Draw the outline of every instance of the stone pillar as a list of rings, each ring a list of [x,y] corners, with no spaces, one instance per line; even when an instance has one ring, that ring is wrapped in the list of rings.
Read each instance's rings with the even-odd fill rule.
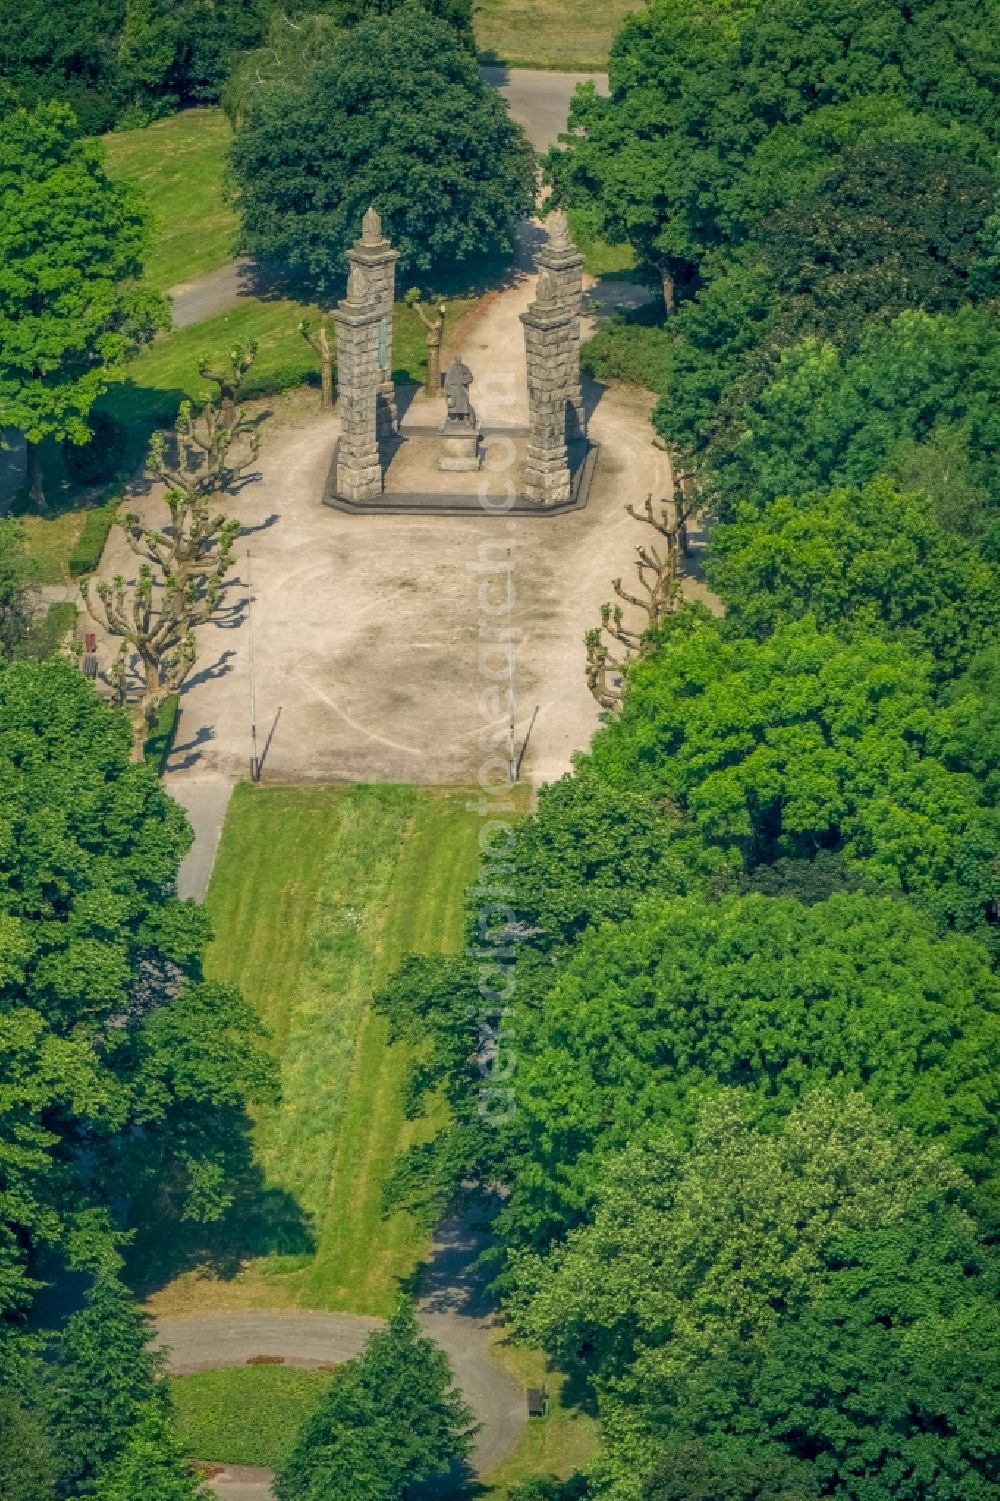
[[[398,417],[392,375],[392,343],[395,282],[395,268],[399,255],[384,236],[380,217],[373,206],[364,215],[361,237],[347,253],[349,264],[363,272],[365,283],[379,310],[378,344],[379,380],[376,404],[378,439],[383,440],[398,431]]]
[[[567,441],[567,390],[571,382],[573,345],[571,328],[573,316],[569,307],[558,302],[551,273],[544,269],[540,275],[536,299],[521,316],[525,337],[529,415],[529,432],[524,496],[530,501],[542,504],[552,504],[568,500],[572,494]]]
[[[343,498],[354,501],[368,501],[382,494],[383,480],[377,429],[377,401],[381,383],[381,369],[379,361],[379,335],[382,312],[382,303],[372,295],[360,266],[352,265],[348,281],[347,294],[333,313],[336,338],[341,434],[337,451],[336,493]]]
[[[538,268],[550,273],[554,287],[555,302],[571,312],[571,323],[567,333],[567,354],[569,365],[565,395],[567,406],[568,435],[571,439],[586,436],[586,415],[583,401],[580,368],[581,326],[584,258],[572,243],[565,214],[558,209],[546,219],[548,242],[536,257]]]

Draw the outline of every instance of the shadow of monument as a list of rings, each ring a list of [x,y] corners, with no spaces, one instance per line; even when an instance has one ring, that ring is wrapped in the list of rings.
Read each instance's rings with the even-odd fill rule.
[[[581,375],[581,383],[585,415],[588,425],[603,396],[608,389],[607,385],[582,370]]]

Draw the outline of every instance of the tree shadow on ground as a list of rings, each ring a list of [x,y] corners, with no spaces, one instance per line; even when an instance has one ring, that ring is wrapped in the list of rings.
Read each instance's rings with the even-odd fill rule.
[[[175,744],[171,747],[167,762],[168,769],[173,772],[189,769],[202,759],[201,753],[203,748],[215,739],[214,727],[202,725],[192,738],[180,745]]]
[[[184,389],[174,387],[164,388],[144,386],[130,377],[110,386],[95,405],[95,409],[105,413],[123,424],[128,436],[125,467],[127,473],[141,469],[145,462],[151,437],[157,431],[171,428],[175,422],[182,402],[188,398]]]
[[[243,1116],[237,1129],[241,1137],[234,1145],[243,1157],[242,1166],[232,1179],[234,1199],[226,1212],[214,1223],[200,1223],[184,1218],[180,1195],[160,1175],[147,1194],[139,1195],[131,1205],[128,1227],[134,1234],[126,1253],[126,1272],[139,1298],[145,1298],[187,1272],[227,1281],[236,1277],[247,1262],[264,1257],[308,1257],[315,1253],[316,1241],[309,1217],[289,1192],[266,1181],[262,1168],[252,1156],[251,1123]]]

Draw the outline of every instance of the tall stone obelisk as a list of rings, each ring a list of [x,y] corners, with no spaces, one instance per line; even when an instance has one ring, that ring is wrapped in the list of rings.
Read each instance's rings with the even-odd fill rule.
[[[364,215],[361,237],[346,254],[350,265],[363,271],[365,284],[378,308],[378,335],[377,350],[379,377],[376,405],[377,435],[380,441],[398,431],[398,417],[392,375],[392,343],[395,282],[395,269],[399,256],[383,233],[381,219],[373,205]]]
[[[372,500],[383,492],[383,475],[378,439],[377,402],[381,384],[380,348],[381,300],[372,294],[361,266],[352,264],[346,294],[333,313],[336,341],[341,433],[337,449],[335,490],[340,497],[355,502]]]
[[[567,404],[568,435],[570,439],[586,436],[586,414],[583,400],[580,367],[581,326],[584,258],[571,241],[566,214],[556,209],[545,221],[548,238],[546,245],[537,253],[536,261],[540,271],[546,271],[551,275],[556,305],[566,308],[572,316],[565,332],[567,363],[564,397]]]
[[[572,334],[573,315],[569,306],[558,301],[556,285],[551,272],[543,269],[539,277],[536,299],[521,316],[525,337],[529,417],[529,431],[524,489],[526,499],[544,506],[567,501],[571,496],[571,478],[568,453],[567,394],[571,385],[573,353],[575,346],[578,371],[578,344],[574,346]]]

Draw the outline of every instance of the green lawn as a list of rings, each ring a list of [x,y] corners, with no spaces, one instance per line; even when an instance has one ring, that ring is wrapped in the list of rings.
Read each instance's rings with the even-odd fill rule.
[[[563,1404],[564,1376],[549,1369],[544,1352],[507,1340],[499,1330],[494,1346],[494,1354],[522,1386],[544,1387],[548,1391],[549,1401],[546,1416],[529,1420],[524,1436],[511,1456],[490,1473],[488,1480],[479,1490],[477,1501],[506,1501],[512,1488],[536,1476],[552,1475],[565,1480],[589,1460],[597,1446],[598,1426],[595,1420],[579,1409]]]
[[[319,387],[319,361],[297,330],[302,317],[322,317],[320,309],[286,299],[244,299],[233,307],[202,322],[172,332],[156,340],[129,364],[125,379],[113,383],[98,405],[126,424],[130,437],[130,464],[140,465],[153,430],[172,425],[182,399],[204,400],[212,387],[197,374],[201,359],[221,360],[232,345],[256,340],[260,348],[245,390],[248,398],[272,394],[309,382]],[[426,367],[426,337],[415,310],[397,302],[393,348],[394,374],[398,381],[422,382]],[[453,328],[476,299],[458,297],[450,305],[449,326]]]
[[[461,943],[463,894],[476,869],[478,818],[465,810],[466,791],[389,786],[264,788],[241,785],[231,803],[206,904],[216,932],[207,963],[212,976],[239,984],[270,1029],[280,1062],[283,1099],[280,1108],[261,1112],[255,1126],[256,1153],[264,1177],[253,1196],[243,1194],[238,1212],[188,1259],[189,1268],[151,1299],[158,1311],[283,1303],[385,1315],[400,1279],[410,1276],[426,1249],[426,1232],[408,1212],[382,1218],[382,1190],[397,1152],[432,1129],[434,1122],[403,1120],[400,1090],[407,1060],[401,1046],[389,1047],[385,1019],[372,1013],[371,995],[406,951],[451,951]],[[153,1241],[136,1252],[148,1273],[165,1274],[164,1249]]]
[[[241,1366],[172,1377],[171,1384],[177,1419],[177,1433],[184,1452],[195,1459],[233,1464],[274,1467],[295,1438],[298,1429],[320,1400],[332,1377],[330,1372],[277,1365]]]
[[[570,0],[477,0],[475,27],[477,44],[484,59],[500,59],[511,65],[573,71],[601,71],[606,68],[610,46],[626,15],[642,6],[643,0]]]
[[[233,259],[238,217],[223,199],[221,181],[231,130],[221,109],[189,109],[139,130],[110,134],[104,138],[109,173],[113,178],[140,186],[154,215],[154,243],[146,262],[147,278],[160,291],[195,279]]]

